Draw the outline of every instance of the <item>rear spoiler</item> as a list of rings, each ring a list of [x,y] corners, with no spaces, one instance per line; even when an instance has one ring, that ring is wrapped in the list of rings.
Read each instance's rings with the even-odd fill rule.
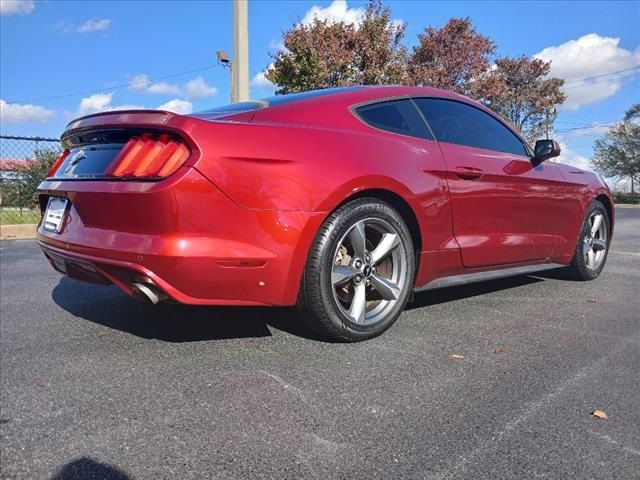
[[[103,112],[81,117],[70,122],[66,127],[61,137],[62,143],[67,138],[83,130],[96,128],[103,129],[115,128],[140,127],[158,128],[159,127],[171,127],[171,121],[175,118],[184,118],[184,116],[171,112],[159,110],[121,110],[117,111]],[[173,128],[180,128],[176,126]]]

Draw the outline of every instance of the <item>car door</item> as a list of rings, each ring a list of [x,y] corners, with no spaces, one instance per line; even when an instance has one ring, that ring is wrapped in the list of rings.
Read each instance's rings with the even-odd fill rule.
[[[442,150],[447,167],[447,178],[452,204],[454,235],[460,246],[463,264],[469,268],[543,260],[551,257],[558,244],[564,243],[561,226],[567,214],[562,201],[569,191],[557,166],[550,162],[534,165],[522,140],[503,123],[485,111],[465,102],[439,98],[416,98],[415,102],[429,124]]]

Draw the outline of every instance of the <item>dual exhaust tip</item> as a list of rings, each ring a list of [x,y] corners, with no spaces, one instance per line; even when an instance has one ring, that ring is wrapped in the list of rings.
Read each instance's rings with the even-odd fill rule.
[[[152,285],[136,282],[131,285],[133,290],[151,303],[155,305],[162,301],[166,300],[167,296],[162,292],[153,286]]]

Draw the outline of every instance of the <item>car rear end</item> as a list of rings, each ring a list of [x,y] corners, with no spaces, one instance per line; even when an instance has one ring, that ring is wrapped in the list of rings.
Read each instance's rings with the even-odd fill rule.
[[[201,172],[199,165],[217,162],[216,146],[225,141],[225,130],[235,126],[159,111],[120,111],[84,117],[71,123],[62,136],[63,153],[38,191],[42,218],[37,237],[43,252],[55,269],[73,278],[96,283],[114,284],[130,295],[154,302],[166,300],[190,304],[245,305],[293,304],[287,283],[299,234],[310,218],[294,213],[278,213],[242,207]],[[287,227],[281,233],[279,221]]]

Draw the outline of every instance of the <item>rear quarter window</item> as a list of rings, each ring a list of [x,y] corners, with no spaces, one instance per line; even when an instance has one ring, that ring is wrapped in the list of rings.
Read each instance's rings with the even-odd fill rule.
[[[433,140],[433,136],[411,100],[406,99],[389,101],[362,106],[356,109],[356,113],[364,122],[372,127],[390,132],[431,140]]]

